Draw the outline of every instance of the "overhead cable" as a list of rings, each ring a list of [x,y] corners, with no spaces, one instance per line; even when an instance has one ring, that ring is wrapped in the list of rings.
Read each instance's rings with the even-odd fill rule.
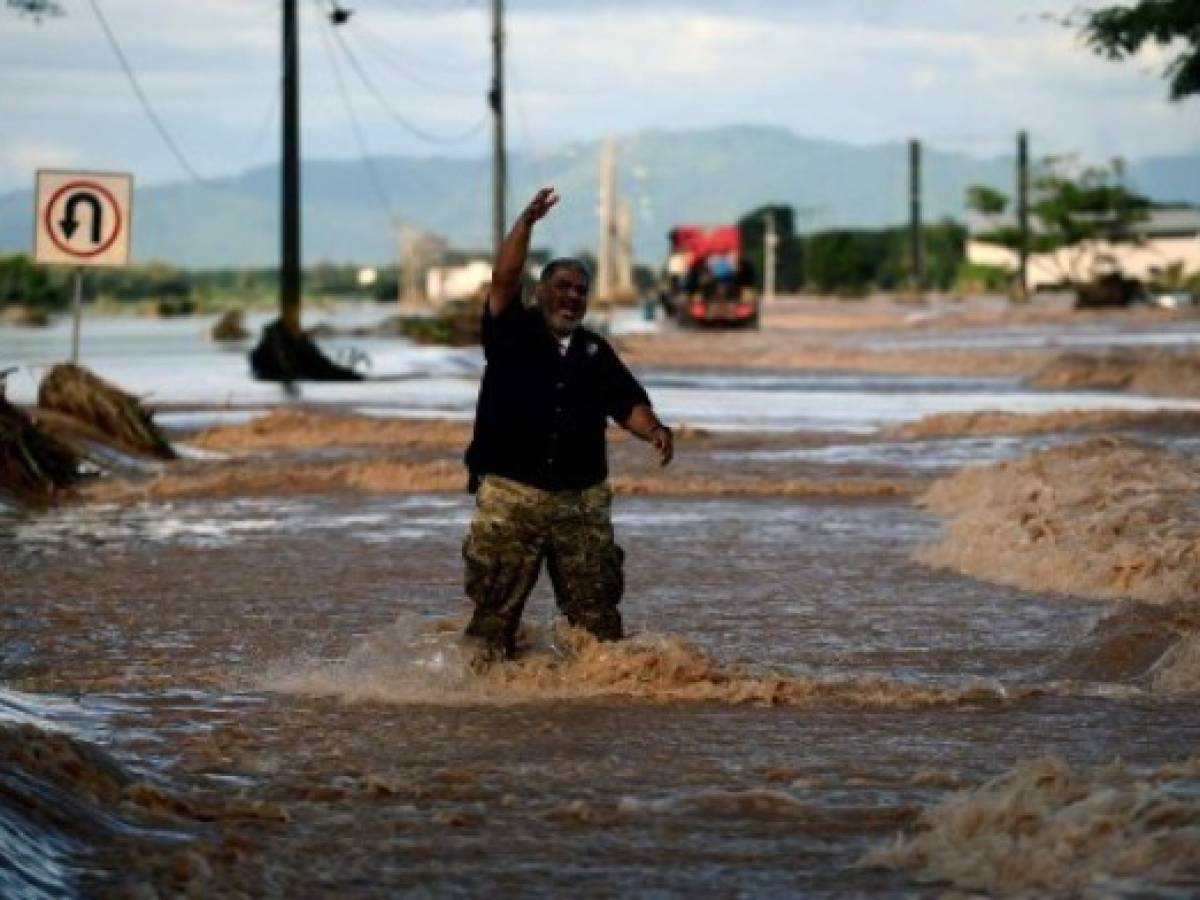
[[[450,144],[461,143],[468,140],[480,131],[487,120],[486,114],[461,133],[450,135],[439,135],[428,131],[414,123],[397,110],[369,77],[338,31],[334,31],[334,37],[360,80],[381,106],[403,128],[418,139],[435,144]]]
[[[362,46],[369,47],[373,56],[403,79],[428,90],[447,94],[466,95],[478,95],[479,89],[474,87],[454,86],[432,82],[400,62],[397,55],[389,43],[376,32],[362,25],[360,21],[354,20],[352,29],[360,38],[365,37],[370,39],[362,41]]]
[[[436,58],[415,51],[410,43],[399,44],[377,31],[369,29],[363,24],[364,20],[360,19],[356,26],[359,31],[370,31],[380,43],[385,44],[392,55],[404,57],[408,61],[424,70],[461,74],[464,67],[481,66],[486,69],[488,62],[487,58],[472,58],[468,60]],[[402,15],[422,15],[411,10],[406,10]]]
[[[116,57],[145,113],[169,150],[181,166],[194,181],[211,187],[215,183],[201,175],[188,159],[152,106],[99,5],[98,0],[89,0],[92,9]]]
[[[351,129],[359,148],[360,157],[384,215],[394,230],[398,229],[400,221],[393,211],[379,172],[370,152],[349,96],[333,44],[330,40],[324,25],[324,16],[320,0],[313,0],[318,9],[320,26],[318,30],[334,75],[336,85],[347,114]]]

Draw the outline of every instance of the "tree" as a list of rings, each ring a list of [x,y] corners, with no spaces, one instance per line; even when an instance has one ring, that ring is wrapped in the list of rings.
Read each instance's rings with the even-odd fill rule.
[[[1031,184],[1033,201],[1030,206],[1032,224],[1029,251],[1049,254],[1063,282],[1075,286],[1082,297],[1084,286],[1097,280],[1097,263],[1104,262],[1103,243],[1137,240],[1136,223],[1145,217],[1152,205],[1148,199],[1129,190],[1124,184],[1124,164],[1118,159],[1105,166],[1080,167],[1074,157],[1048,157],[1039,164]],[[980,239],[1015,250],[1020,247],[1020,235],[1016,227],[1006,226],[981,235]],[[982,196],[994,194],[1007,203],[1008,198],[990,188],[972,186],[968,191],[968,205],[977,210],[973,202]]]
[[[1139,0],[1131,5],[1115,5],[1083,10],[1068,24],[1077,25],[1084,40],[1093,51],[1114,60],[1122,60],[1137,53],[1144,44],[1151,43],[1167,48],[1174,48],[1174,55],[1163,73],[1169,83],[1169,96],[1173,102],[1200,93],[1200,3],[1195,0]]]
[[[760,291],[764,289],[765,258],[764,248],[768,217],[773,217],[777,239],[776,252],[776,290],[786,293],[801,290],[804,282],[803,240],[794,232],[794,208],[784,205],[768,205],[756,209],[739,218],[737,225],[741,238],[743,260],[748,263],[753,274],[754,286]]]
[[[39,267],[27,255],[19,254],[0,258],[0,307],[7,305],[20,305],[48,309],[59,309],[66,305],[67,293],[60,279],[52,278],[45,267]]]
[[[1009,198],[1001,192],[985,185],[972,185],[967,190],[967,197],[966,202],[969,209],[984,215],[998,215],[1003,213],[1008,206]]]

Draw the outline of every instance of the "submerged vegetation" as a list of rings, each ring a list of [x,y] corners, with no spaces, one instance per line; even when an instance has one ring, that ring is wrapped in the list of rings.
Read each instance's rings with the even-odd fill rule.
[[[137,398],[79,366],[71,364],[61,364],[53,367],[43,379],[39,387],[38,404],[41,409],[63,414],[92,427],[124,449],[137,454],[163,459],[175,459],[176,453],[153,421],[152,415]]]
[[[0,379],[0,496],[24,503],[50,502],[80,479],[79,458],[70,448],[44,431],[25,413],[8,402],[3,393],[3,381]]]

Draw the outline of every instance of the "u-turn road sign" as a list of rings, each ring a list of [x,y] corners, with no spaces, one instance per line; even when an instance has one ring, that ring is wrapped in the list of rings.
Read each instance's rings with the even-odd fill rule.
[[[35,260],[40,263],[80,266],[123,266],[129,263],[132,210],[132,176],[128,174],[39,170],[37,174],[35,220]]]

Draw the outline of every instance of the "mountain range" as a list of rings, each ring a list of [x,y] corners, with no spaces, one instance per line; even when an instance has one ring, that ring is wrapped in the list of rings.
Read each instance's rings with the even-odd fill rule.
[[[784,129],[748,125],[686,131],[649,130],[617,139],[618,191],[633,203],[635,256],[645,262],[659,261],[666,251],[666,233],[675,223],[728,223],[749,210],[770,203],[794,206],[798,231],[843,227],[880,227],[903,223],[908,215],[908,146],[904,143],[864,146],[801,137]],[[373,157],[374,176],[362,160],[307,160],[302,164],[304,261],[375,264],[394,262],[398,250],[393,222],[399,220],[443,236],[457,249],[484,248],[490,243],[490,158]],[[278,260],[278,166],[265,166],[205,184],[186,182],[138,187],[134,204],[133,256],[139,263],[154,260],[200,268],[273,265]],[[510,214],[541,184],[554,184],[567,199],[539,233],[537,242],[563,254],[595,249],[597,239],[598,175],[603,142],[573,142],[541,155],[514,153],[509,158]],[[1013,157],[982,158],[925,147],[923,153],[923,213],[927,222],[944,217],[964,218],[965,187],[978,182],[1011,193],[1014,177]],[[1200,204],[1200,150],[1188,155],[1130,160],[1127,173],[1132,186],[1157,201]],[[29,190],[0,195],[0,252],[30,252],[34,198]]]

